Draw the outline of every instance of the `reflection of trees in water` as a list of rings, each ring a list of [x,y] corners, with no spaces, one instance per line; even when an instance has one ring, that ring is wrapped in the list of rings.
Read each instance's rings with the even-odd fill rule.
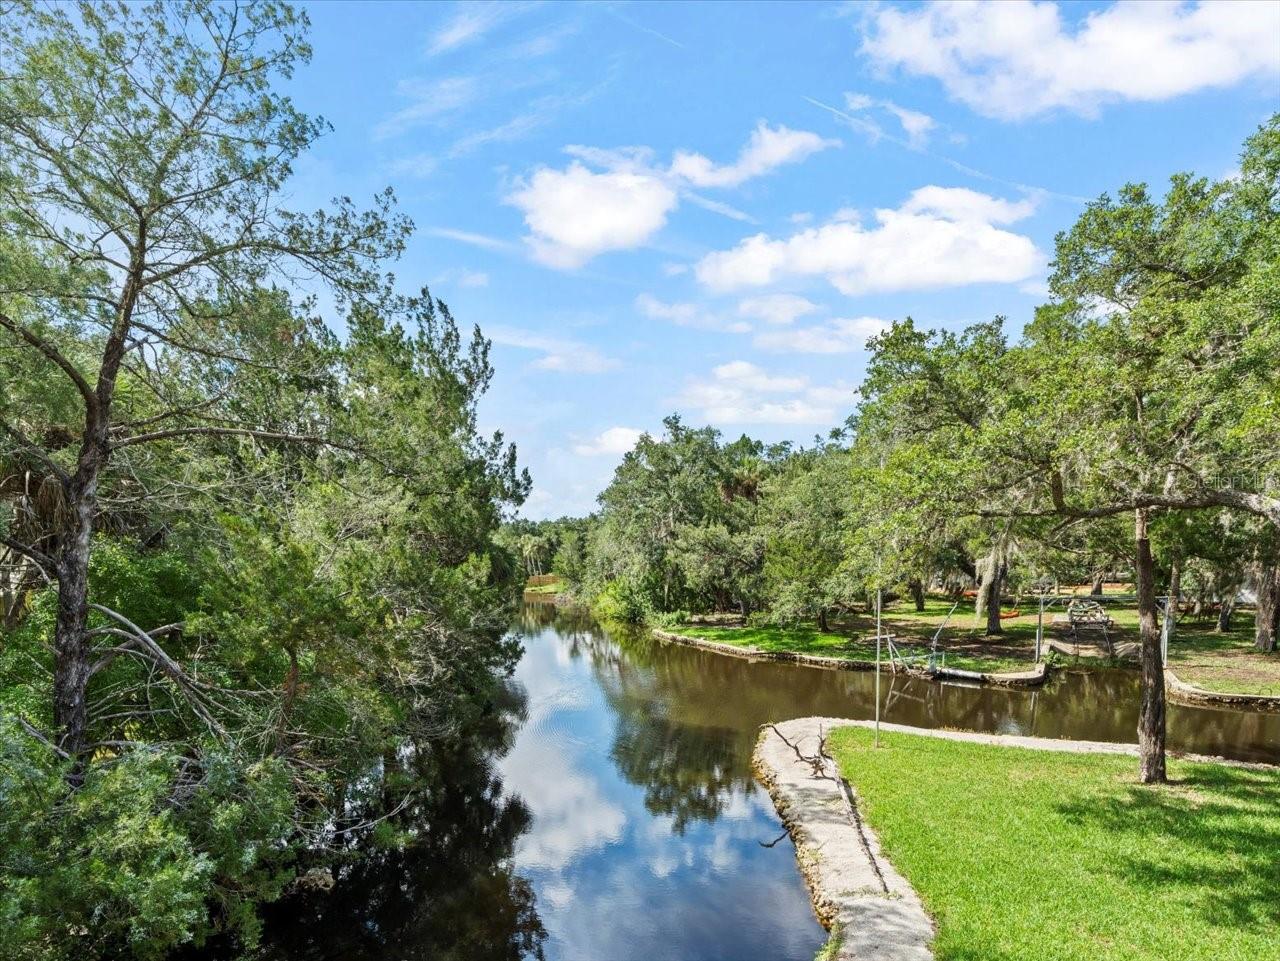
[[[448,748],[428,747],[396,758],[396,776],[412,788],[414,801],[389,822],[412,838],[406,846],[368,852],[334,873],[339,879],[331,891],[303,891],[266,908],[264,952],[266,958],[362,961],[510,961],[541,956],[546,930],[537,914],[532,886],[512,871],[510,863],[516,840],[530,828],[530,813],[519,798],[504,797],[502,781],[494,774],[491,759],[509,749],[517,721],[525,716],[525,694],[517,685],[506,685],[484,727],[469,742]]]
[[[749,789],[750,776],[742,773],[736,755],[739,749],[739,740],[732,731],[714,728],[693,728],[673,723],[656,714],[649,714],[640,700],[626,706],[614,701],[619,713],[619,724],[610,755],[620,773],[630,782],[643,788],[646,809],[652,814],[673,816],[673,831],[681,835],[690,820],[713,820],[719,816],[732,792]]]
[[[519,613],[512,631],[522,637],[528,637],[533,636],[556,623],[560,611],[552,600],[534,602],[526,601],[520,605]]]
[[[672,816],[674,832],[681,834],[691,820],[713,820],[721,814],[732,792],[749,790],[752,783],[748,760],[754,737],[744,731],[715,724],[690,723],[680,716],[683,686],[670,677],[648,631],[616,629],[607,634],[593,625],[556,624],[572,655],[587,658],[605,697],[617,718],[617,728],[610,756],[623,778],[643,789],[646,809],[652,814]]]

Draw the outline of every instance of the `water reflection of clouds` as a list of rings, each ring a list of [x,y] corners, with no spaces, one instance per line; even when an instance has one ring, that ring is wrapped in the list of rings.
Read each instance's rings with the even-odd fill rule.
[[[583,854],[619,839],[627,819],[622,807],[603,796],[598,780],[578,763],[588,744],[583,738],[559,731],[566,714],[590,710],[592,702],[584,686],[566,683],[558,656],[558,645],[530,644],[516,675],[531,693],[526,722],[508,755],[499,764],[507,789],[521,796],[533,815],[532,829],[518,842],[516,860],[521,867],[559,870]]]
[[[647,669],[611,662],[617,654],[597,638],[590,658],[565,657],[572,642],[549,632],[528,642],[517,676],[530,693],[529,717],[501,766],[507,789],[522,796],[533,814],[532,828],[516,847],[515,868],[534,883],[539,914],[548,929],[547,959],[718,958],[753,961],[757,950],[770,960],[810,958],[822,939],[787,845],[765,850],[758,842],[772,840],[780,829],[767,797],[750,785],[737,786],[725,771],[717,775],[727,743],[724,730],[680,725],[662,717],[668,706]],[[666,812],[651,797],[654,778],[671,790],[701,796],[710,791],[717,800],[709,816],[682,817],[683,805]],[[625,775],[616,756],[618,740],[628,730],[636,744]],[[612,689],[626,674],[638,695],[625,698]]]

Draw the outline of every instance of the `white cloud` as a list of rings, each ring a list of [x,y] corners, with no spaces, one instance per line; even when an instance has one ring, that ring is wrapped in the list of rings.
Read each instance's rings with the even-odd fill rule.
[[[932,215],[959,222],[989,223],[1005,225],[1024,219],[1035,212],[1038,203],[1033,196],[1015,202],[997,198],[966,188],[947,188],[935,186],[927,186],[915,190],[900,209],[902,213]]]
[[[687,190],[682,192],[682,197],[697,206],[736,221],[755,224],[759,222],[754,217],[728,204],[707,198]]]
[[[576,268],[605,251],[633,248],[644,243],[666,223],[667,215],[677,206],[677,193],[660,179],[642,174],[622,172],[595,173],[576,161],[563,171],[541,168],[504,199],[521,210],[531,234],[526,238],[536,260],[556,268]]]
[[[399,81],[396,92],[410,100],[409,104],[397,111],[374,127],[374,139],[385,139],[429,123],[433,123],[472,104],[483,94],[477,78],[469,76],[453,76],[430,81],[413,78]]]
[[[644,431],[622,426],[607,428],[588,442],[577,444],[573,447],[574,452],[583,456],[619,456],[632,450]]]
[[[862,50],[880,65],[938,79],[951,96],[986,116],[1016,120],[1059,108],[1090,115],[1109,102],[1164,100],[1208,88],[1230,86],[1253,76],[1275,76],[1280,70],[1280,5],[1273,2],[1121,3],[1088,13],[1079,25],[1066,24],[1058,4],[1005,0],[1001,2],[943,3],[907,9],[884,5],[867,14]]]
[[[812,132],[792,130],[784,126],[771,128],[761,120],[734,164],[718,166],[701,154],[684,151],[677,152],[669,169],[672,175],[697,187],[736,187],[750,179],[767,174],[781,166],[799,162],[816,152],[838,145],[839,141],[826,139]]]
[[[936,126],[936,122],[932,117],[925,113],[905,108],[891,102],[885,101],[885,107],[897,117],[910,144],[914,147],[921,147],[926,144],[930,133]]]
[[[752,327],[744,322],[725,319],[698,304],[687,302],[662,302],[646,292],[636,297],[636,307],[644,316],[674,323],[680,326],[731,333],[749,333]]]
[[[513,249],[514,245],[509,241],[483,234],[443,227],[431,227],[425,229],[425,233],[483,249],[495,251],[505,251]]]
[[[682,198],[734,220],[754,222],[752,216],[724,203],[693,194],[689,187],[737,185],[837,143],[807,132],[759,124],[734,164],[720,167],[698,154],[679,151],[668,169],[657,167],[651,147],[637,146],[608,149],[570,144],[564,151],[575,159],[563,170],[542,167],[517,182],[504,201],[522,211],[529,233],[526,239],[537,261],[562,270],[579,267],[603,252],[641,247],[662,228]]]
[[[907,139],[906,146],[917,149],[925,147],[931,133],[937,126],[937,122],[928,114],[904,107],[892,101],[873,98],[861,93],[845,92],[844,97],[847,110],[856,114],[879,108],[895,116]],[[887,135],[877,122],[863,117],[848,117],[855,127],[868,135],[874,142]]]
[[[875,210],[875,226],[867,227],[855,221],[833,221],[777,240],[763,233],[744,239],[735,248],[706,255],[694,268],[701,284],[718,292],[769,285],[785,277],[822,276],[845,295],[947,287],[984,282],[1017,283],[1043,272],[1044,257],[1028,237],[996,227],[1029,214],[1034,208],[1033,201],[1009,202],[960,188],[923,187],[913,193],[901,208]]]
[[[578,373],[599,373],[618,368],[621,363],[616,359],[603,355],[595,348],[577,341],[544,335],[516,328],[499,326],[485,329],[484,334],[496,344],[539,352],[541,355],[531,366],[544,370]]]
[[[849,353],[864,350],[867,340],[878,335],[889,328],[890,322],[874,317],[835,318],[822,324],[796,329],[762,331],[754,337],[753,343],[757,348],[776,353],[801,353],[824,354]]]
[[[458,268],[444,271],[432,280],[432,284],[468,288],[474,288],[487,287],[490,279],[488,274],[484,272],[471,270],[467,268]]]
[[[852,406],[853,389],[842,386],[814,386],[804,376],[776,376],[751,363],[739,360],[715,367],[707,378],[689,383],[676,403],[697,410],[701,419],[717,424],[833,424],[842,418],[844,409]]]
[[[457,159],[491,143],[506,143],[521,139],[544,126],[564,111],[585,104],[595,96],[594,92],[571,94],[553,94],[537,97],[522,105],[521,109],[507,120],[494,126],[476,130],[459,137],[449,148],[448,155],[451,159]]]
[[[429,177],[438,169],[439,161],[435,156],[425,152],[399,158],[391,162],[389,166],[390,171],[394,174],[415,177]]]
[[[737,310],[740,315],[762,320],[770,324],[779,325],[787,325],[792,323],[798,318],[817,311],[819,307],[802,296],[788,294],[770,294],[740,300]]]
[[[430,38],[427,45],[427,55],[438,55],[479,39],[514,12],[518,5],[493,2],[469,3],[462,7],[441,27]]]

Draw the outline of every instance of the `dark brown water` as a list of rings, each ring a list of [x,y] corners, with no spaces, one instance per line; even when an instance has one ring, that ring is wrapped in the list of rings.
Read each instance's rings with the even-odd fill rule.
[[[451,759],[448,780],[408,814],[422,826],[418,845],[386,853],[348,872],[332,893],[292,899],[272,908],[266,933],[267,956],[276,959],[517,959],[542,956],[559,961],[754,961],[808,961],[826,937],[812,915],[788,838],[766,848],[783,832],[767,797],[752,779],[748,762],[760,724],[802,715],[866,718],[873,714],[874,675],[742,660],[660,643],[639,632],[611,634],[585,619],[559,614],[549,605],[527,605],[517,626],[527,648],[512,683],[506,719],[487,754],[473,752]],[[1129,670],[1058,672],[1047,686],[1031,693],[883,677],[883,719],[920,726],[1112,741],[1135,740],[1139,679]],[[1251,760],[1280,761],[1280,716],[1169,706],[1170,748]]]

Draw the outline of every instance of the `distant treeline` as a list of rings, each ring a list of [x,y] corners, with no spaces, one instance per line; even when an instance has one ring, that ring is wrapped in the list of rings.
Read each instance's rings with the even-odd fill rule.
[[[633,620],[676,620],[688,612],[733,611],[786,623],[817,621],[882,589],[905,594],[977,584],[991,634],[1000,632],[999,596],[1049,583],[1096,581],[1121,568],[1135,578],[1144,654],[1144,774],[1162,778],[1163,687],[1158,659],[1157,594],[1192,595],[1230,608],[1242,588],[1254,593],[1257,649],[1274,650],[1280,595],[1280,118],[1274,117],[1245,143],[1238,174],[1218,181],[1178,174],[1161,199],[1139,184],[1096,199],[1056,243],[1048,301],[1013,341],[1002,317],[958,331],[920,329],[908,318],[874,340],[858,404],[845,425],[812,447],[771,446],[743,437],[726,443],[713,428],[692,428],[670,416],[660,436],[643,436],[618,468],[592,517],[510,526],[502,534],[533,572],[552,569],[607,615]]]

